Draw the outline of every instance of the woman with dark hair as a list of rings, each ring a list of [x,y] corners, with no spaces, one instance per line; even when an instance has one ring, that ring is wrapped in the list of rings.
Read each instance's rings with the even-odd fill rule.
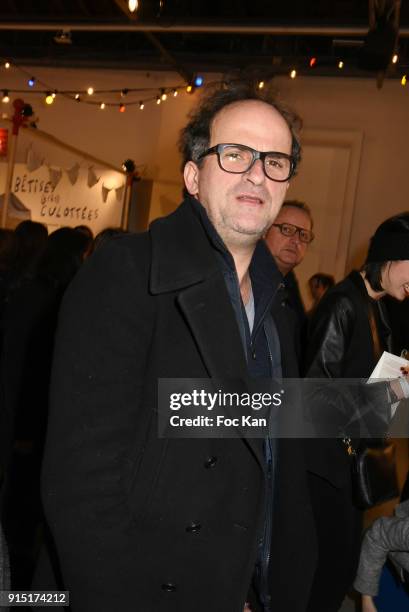
[[[353,271],[344,280],[328,290],[319,303],[311,318],[306,356],[305,372],[308,378],[335,378],[368,379],[383,351],[391,350],[389,325],[380,299],[387,294],[398,300],[404,300],[409,294],[409,211],[387,220],[379,226],[371,240],[365,264],[360,271]],[[353,505],[351,470],[351,457],[341,439],[306,440],[309,480],[319,545],[319,561],[311,594],[308,612],[337,612],[355,577],[359,556],[362,522],[362,512]],[[392,382],[385,394],[385,402],[407,397],[407,382],[405,377]]]

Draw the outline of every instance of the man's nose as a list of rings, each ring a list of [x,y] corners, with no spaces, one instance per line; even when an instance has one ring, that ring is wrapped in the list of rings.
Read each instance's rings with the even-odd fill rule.
[[[245,174],[246,179],[255,184],[262,184],[266,179],[264,171],[263,162],[259,159],[257,159],[250,168]]]
[[[300,246],[301,244],[300,235],[298,231],[296,231],[290,238],[291,243],[297,246]]]

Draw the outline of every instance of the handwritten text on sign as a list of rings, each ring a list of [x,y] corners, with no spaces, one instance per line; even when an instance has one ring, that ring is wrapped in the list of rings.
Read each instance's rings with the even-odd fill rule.
[[[47,167],[43,166],[32,172],[28,172],[25,164],[15,164],[12,189],[14,194],[23,205],[30,211],[32,220],[41,222],[54,227],[67,225],[74,226],[81,224],[87,224],[96,233],[107,227],[116,227],[120,225],[123,202],[123,190],[120,189],[124,182],[124,175],[112,171],[95,169],[100,181],[91,187],[87,185],[88,168],[81,168],[76,182],[72,185],[66,173],[62,171],[61,177],[57,184],[53,184]],[[4,193],[5,187],[6,164],[0,164],[0,193]],[[105,202],[103,195],[103,189],[105,189]]]

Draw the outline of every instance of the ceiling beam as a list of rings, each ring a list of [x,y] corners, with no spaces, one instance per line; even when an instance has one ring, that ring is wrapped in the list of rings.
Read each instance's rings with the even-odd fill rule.
[[[192,75],[185,68],[180,66],[175,59],[167,50],[158,39],[152,32],[144,32],[145,35],[150,41],[159,51],[161,55],[174,70],[188,83],[192,80]]]
[[[2,22],[0,24],[0,31],[52,31],[66,29],[73,31],[133,32],[180,33],[199,33],[258,35],[295,36],[360,37],[365,36],[368,31],[368,27],[362,27],[307,25],[294,26],[276,25],[257,25],[247,26],[235,24],[185,24],[170,23],[166,25],[162,20],[161,23],[153,22],[123,24],[113,23],[91,23],[87,24],[75,22],[36,23],[24,22]],[[403,38],[409,38],[409,28],[405,27],[400,29],[399,36]]]

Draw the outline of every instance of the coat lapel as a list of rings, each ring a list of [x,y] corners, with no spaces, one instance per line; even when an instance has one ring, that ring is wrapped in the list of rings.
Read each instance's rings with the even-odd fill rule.
[[[244,352],[234,311],[230,301],[222,274],[207,279],[201,283],[188,288],[179,293],[178,302],[195,337],[197,345],[210,376],[222,379],[232,379],[245,378],[247,371]]]
[[[217,379],[229,385],[233,382],[235,392],[244,392],[248,391],[245,381],[248,374],[243,348],[235,316],[222,274],[211,278],[200,284],[185,290],[179,294],[178,301],[197,343],[199,351],[211,378]],[[237,427],[239,434],[252,451],[263,470],[265,463],[263,448],[263,440],[247,438],[242,428]],[[234,416],[234,408],[229,415]]]
[[[177,301],[184,315],[194,337],[200,354],[210,377],[228,381],[237,381],[245,391],[245,380],[248,375],[246,361],[237,321],[219,264],[200,221],[191,209],[192,203],[186,201],[173,214],[152,224],[150,230],[152,241],[152,264],[150,280],[150,291],[155,294],[177,291]],[[246,439],[240,429],[240,434],[251,449],[261,466],[264,468],[263,439]]]

